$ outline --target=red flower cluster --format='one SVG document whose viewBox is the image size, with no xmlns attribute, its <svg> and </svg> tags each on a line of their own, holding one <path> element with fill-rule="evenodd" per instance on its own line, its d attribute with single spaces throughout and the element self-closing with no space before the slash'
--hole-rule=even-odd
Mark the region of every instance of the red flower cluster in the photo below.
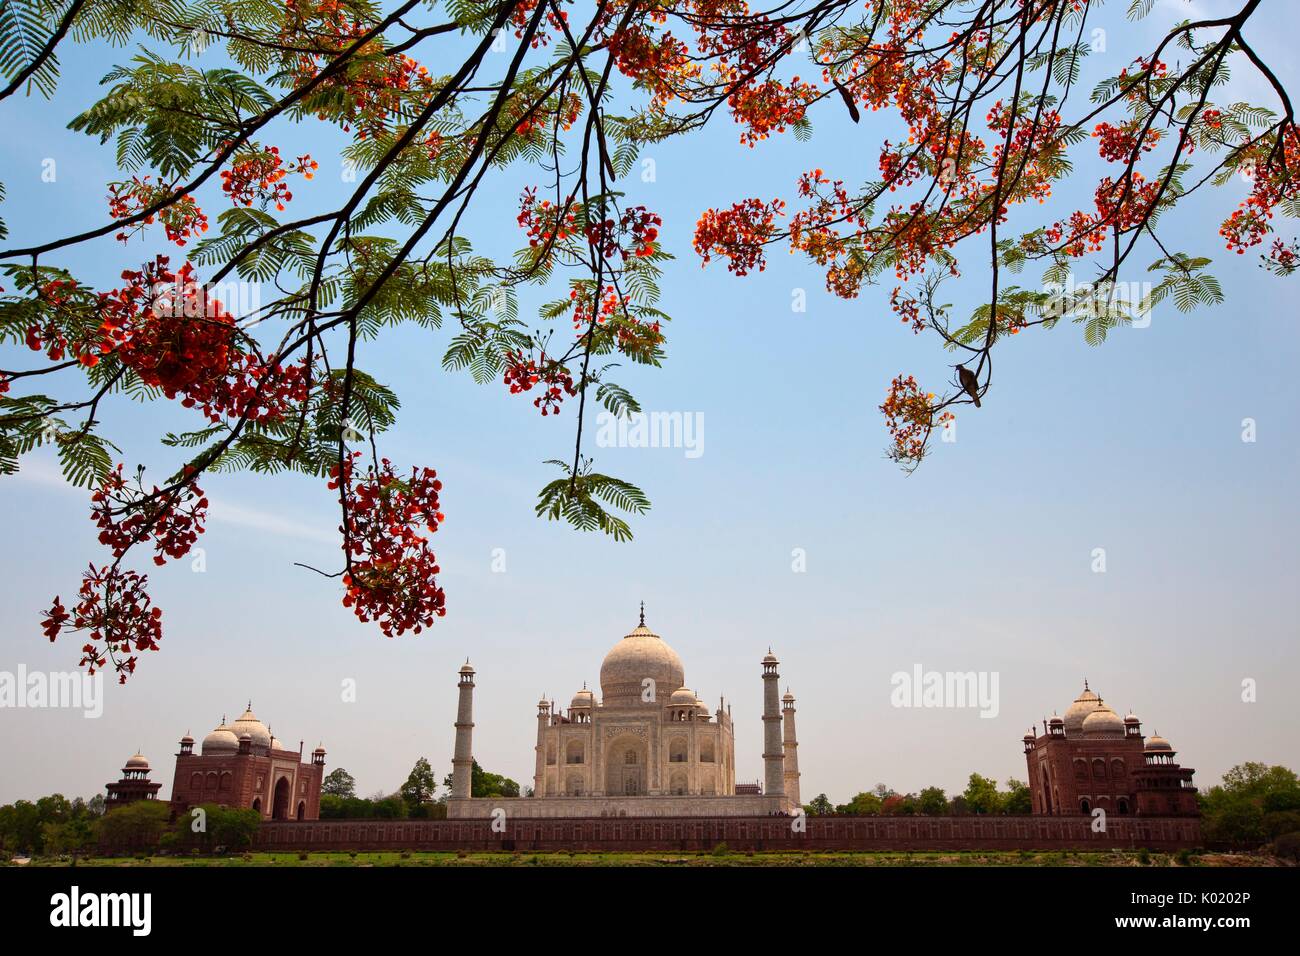
<svg viewBox="0 0 1300 956">
<path fill-rule="evenodd" d="M 110 549 L 115 558 L 121 558 L 134 545 L 151 537 L 155 543 L 154 563 L 162 566 L 168 557 L 178 559 L 187 554 L 203 530 L 209 503 L 202 490 L 193 481 L 163 494 L 156 485 L 148 495 L 142 487 L 129 488 L 123 474 L 123 465 L 119 464 L 107 477 L 91 498 L 93 504 L 92 517 L 100 530 L 99 541 Z"/>
<path fill-rule="evenodd" d="M 523 191 L 520 201 L 520 212 L 517 218 L 518 225 L 524 229 L 531 247 L 545 246 L 557 241 L 564 240 L 579 233 L 578 216 L 580 205 L 571 202 L 563 212 L 549 200 L 536 198 L 536 188 L 529 187 Z"/>
<path fill-rule="evenodd" d="M 597 254 L 608 260 L 620 255 L 624 262 L 630 257 L 652 256 L 662 219 L 659 215 L 649 212 L 644 205 L 628 208 L 616 223 L 612 218 L 588 224 L 586 228 L 587 240 Z"/>
<path fill-rule="evenodd" d="M 775 218 L 784 214 L 784 201 L 778 199 L 765 203 L 754 197 L 734 204 L 729 210 L 706 210 L 697 223 L 693 243 L 705 266 L 715 254 L 728 259 L 728 270 L 743 277 L 755 268 L 762 272 L 765 268 L 763 246 L 775 234 Z"/>
<path fill-rule="evenodd" d="M 917 462 L 924 454 L 926 440 L 931 430 L 933 412 L 930 404 L 934 393 L 923 393 L 912 375 L 904 378 L 900 375 L 895 377 L 891 384 L 885 401 L 880 407 L 880 411 L 884 414 L 893 445 L 890 451 L 890 458 L 902 462 Z"/>
<path fill-rule="evenodd" d="M 624 309 L 630 297 L 625 295 L 620 297 L 614 285 L 606 285 L 600 298 L 600 306 L 595 318 L 595 324 L 602 325 Z M 592 314 L 590 298 L 575 289 L 570 292 L 570 298 L 574 303 L 574 314 L 573 318 L 574 328 L 583 335 L 592 322 Z"/>
<path fill-rule="evenodd" d="M 234 318 L 196 282 L 189 262 L 173 273 L 164 255 L 139 270 L 121 273 L 128 285 L 101 296 L 101 352 L 114 352 L 147 384 L 161 389 L 169 399 L 182 395 L 182 405 L 200 408 L 211 421 L 218 422 L 227 417 L 245 417 L 255 421 L 277 420 L 290 405 L 307 399 L 306 363 L 285 367 L 276 362 L 267 363 L 238 349 Z"/>
<path fill-rule="evenodd" d="M 1127 161 L 1132 157 L 1136 158 L 1140 152 L 1148 152 L 1155 148 L 1161 137 L 1160 131 L 1156 129 L 1146 130 L 1139 145 L 1138 136 L 1142 124 L 1135 119 L 1117 126 L 1104 122 L 1095 126 L 1092 136 L 1099 139 L 1099 155 L 1110 162 Z"/>
<path fill-rule="evenodd" d="M 381 135 L 408 113 L 413 100 L 422 104 L 431 93 L 434 83 L 426 68 L 403 54 L 388 54 L 380 41 L 371 40 L 359 53 L 348 69 L 327 79 L 316 89 L 321 92 L 334 91 L 346 105 L 344 131 L 356 125 L 359 139 Z M 312 50 L 292 53 L 288 58 L 288 69 L 295 86 L 302 86 L 314 78 L 325 64 L 367 32 L 372 24 L 354 18 L 350 7 L 340 0 L 287 0 L 282 36 L 285 46 L 297 51 L 309 44 Z"/>
<path fill-rule="evenodd" d="M 432 469 L 413 469 L 409 480 L 398 479 L 388 459 L 370 468 L 363 480 L 354 479 L 354 462 L 360 453 L 353 453 L 331 469 L 330 489 L 339 491 L 347 516 L 343 528 L 350 569 L 342 578 L 346 591 L 343 601 L 364 622 L 375 620 L 388 638 L 412 630 L 416 634 L 445 614 L 445 594 L 435 581 L 440 569 L 424 532 L 435 533 L 445 516 L 438 510 L 442 484 Z"/>
<path fill-rule="evenodd" d="M 534 405 L 541 410 L 542 415 L 557 414 L 565 396 L 577 395 L 572 376 L 563 364 L 548 357 L 543 351 L 538 360 L 526 358 L 520 352 L 510 351 L 506 356 L 507 365 L 503 379 L 511 394 L 529 391 L 540 384 L 543 392 L 534 400 Z"/>
<path fill-rule="evenodd" d="M 1300 198 L 1300 176 L 1295 172 L 1300 166 L 1300 135 L 1294 126 L 1287 126 L 1277 157 L 1273 155 L 1274 143 L 1259 143 L 1239 163 L 1239 167 L 1252 169 L 1251 193 L 1223 223 L 1219 231 L 1226 241 L 1226 247 L 1240 255 L 1247 249 L 1261 243 L 1273 231 L 1270 223 L 1275 207 L 1284 202 L 1294 202 Z M 1270 256 L 1276 265 L 1284 265 L 1283 260 Z M 1274 251 L 1287 248 L 1274 246 Z"/>
<path fill-rule="evenodd" d="M 252 206 L 256 201 L 264 207 L 273 202 L 280 211 L 293 197 L 284 180 L 289 173 L 300 173 L 310 181 L 319 165 L 308 155 L 301 156 L 286 168 L 280 157 L 278 147 L 272 146 L 236 159 L 231 169 L 221 171 L 222 188 L 236 205 Z"/>
<path fill-rule="evenodd" d="M 111 656 L 121 684 L 135 669 L 138 660 L 134 652 L 156 651 L 161 637 L 161 608 L 153 606 L 146 589 L 147 577 L 118 567 L 97 568 L 92 563 L 84 574 L 76 605 L 68 612 L 57 595 L 49 611 L 43 612 L 42 630 L 52 643 L 62 631 L 88 631 L 90 639 L 82 648 L 81 666 L 86 666 L 91 674 L 104 667 Z"/>
<path fill-rule="evenodd" d="M 141 233 L 146 226 L 153 224 L 156 219 L 162 222 L 168 239 L 183 247 L 189 239 L 208 229 L 208 220 L 191 195 L 186 194 L 159 212 L 148 215 L 129 231 L 124 229 L 115 238 L 126 243 L 132 234 Z M 165 186 L 150 184 L 148 175 L 142 179 L 134 176 L 130 182 L 109 183 L 109 215 L 115 219 L 126 219 L 171 196 L 171 191 Z"/>
</svg>

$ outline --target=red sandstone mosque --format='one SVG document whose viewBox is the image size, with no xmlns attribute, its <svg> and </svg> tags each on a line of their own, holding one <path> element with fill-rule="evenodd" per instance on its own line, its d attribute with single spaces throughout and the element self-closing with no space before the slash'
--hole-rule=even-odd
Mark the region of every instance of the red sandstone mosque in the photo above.
<svg viewBox="0 0 1300 956">
<path fill-rule="evenodd" d="M 174 817 L 194 806 L 212 802 L 221 806 L 257 810 L 264 820 L 318 820 L 326 751 L 320 745 L 311 753 L 309 761 L 303 761 L 303 743 L 296 752 L 286 748 L 251 711 L 251 704 L 237 720 L 228 725 L 225 719 L 203 739 L 200 752 L 194 753 L 194 738 L 187 734 L 180 739 L 170 802 Z M 139 752 L 128 759 L 119 782 L 107 784 L 106 808 L 111 809 L 142 799 L 155 799 L 161 784 L 149 781 L 150 764 Z"/>
<path fill-rule="evenodd" d="M 1034 813 L 1041 815 L 1089 814 L 1100 808 L 1109 814 L 1153 816 L 1194 816 L 1199 813 L 1193 778 L 1194 770 L 1177 765 L 1171 743 L 1157 734 L 1144 739 L 1139 719 L 1131 713 L 1121 719 L 1085 682 L 1083 690 L 1062 716 L 1044 719 L 1042 736 L 1027 731 L 1023 739 Z"/>
</svg>

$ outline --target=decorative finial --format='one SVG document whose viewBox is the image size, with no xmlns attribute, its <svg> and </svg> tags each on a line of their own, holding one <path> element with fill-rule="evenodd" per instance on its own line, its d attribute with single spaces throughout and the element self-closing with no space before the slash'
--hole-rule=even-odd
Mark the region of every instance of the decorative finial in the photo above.
<svg viewBox="0 0 1300 956">
<path fill-rule="evenodd" d="M 645 626 L 645 602 L 642 600 L 640 603 L 640 607 L 639 626 Z"/>
<path fill-rule="evenodd" d="M 1085 691 L 1089 690 L 1089 686 L 1087 678 L 1085 676 Z"/>
<path fill-rule="evenodd" d="M 246 709 L 251 712 L 251 697 L 248 701 Z"/>
</svg>

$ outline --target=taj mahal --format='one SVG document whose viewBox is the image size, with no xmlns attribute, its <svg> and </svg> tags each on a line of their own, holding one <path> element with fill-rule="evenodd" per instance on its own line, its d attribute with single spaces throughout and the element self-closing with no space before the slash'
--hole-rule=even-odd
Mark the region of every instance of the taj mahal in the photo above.
<svg viewBox="0 0 1300 956">
<path fill-rule="evenodd" d="M 758 816 L 788 813 L 800 806 L 794 697 L 788 692 L 780 698 L 778 663 L 770 648 L 761 661 L 764 691 L 763 732 L 764 783 L 736 785 L 734 727 L 730 708 L 721 697 L 714 713 L 686 684 L 683 665 L 675 650 L 646 626 L 643 603 L 638 626 L 609 650 L 600 667 L 600 699 L 584 685 L 573 697 L 566 713 L 547 698 L 538 701 L 534 777 L 531 797 L 475 799 L 471 797 L 474 670 L 468 661 L 460 668 L 451 795 L 447 805 L 449 819 L 485 818 L 503 812 L 511 818 L 713 816 Z"/>
</svg>

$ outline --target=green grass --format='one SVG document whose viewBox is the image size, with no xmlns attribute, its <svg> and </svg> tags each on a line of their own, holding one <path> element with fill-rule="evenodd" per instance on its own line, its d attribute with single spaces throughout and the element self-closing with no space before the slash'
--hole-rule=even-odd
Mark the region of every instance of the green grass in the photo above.
<svg viewBox="0 0 1300 956">
<path fill-rule="evenodd" d="M 414 852 L 375 852 L 252 853 L 215 857 L 155 856 L 146 858 L 114 857 L 78 859 L 77 866 L 108 867 L 231 867 L 252 866 L 305 867 L 402 866 L 406 867 L 581 866 L 715 867 L 720 866 L 847 866 L 896 867 L 919 866 L 1044 866 L 1101 867 L 1130 866 L 1165 867 L 1180 865 L 1175 854 L 1147 853 L 1145 864 L 1139 851 L 1091 852 L 1048 851 L 986 852 L 735 852 L 572 852 L 458 853 Z M 1266 865 L 1275 862 L 1267 858 L 1208 854 L 1191 856 L 1190 863 L 1197 866 Z M 34 859 L 29 865 L 68 866 L 67 858 Z"/>
</svg>

